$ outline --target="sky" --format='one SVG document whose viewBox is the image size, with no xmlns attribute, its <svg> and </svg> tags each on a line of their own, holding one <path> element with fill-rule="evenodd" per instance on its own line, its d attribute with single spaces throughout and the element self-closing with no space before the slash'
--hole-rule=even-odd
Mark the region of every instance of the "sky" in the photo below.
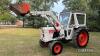
<svg viewBox="0 0 100 56">
<path fill-rule="evenodd" d="M 17 0 L 12 0 L 11 2 L 12 4 L 17 2 L 15 1 Z"/>
<path fill-rule="evenodd" d="M 62 11 L 65 7 L 63 3 L 61 2 L 64 0 L 60 0 L 60 1 L 57 2 L 59 3 L 54 3 L 54 7 L 50 9 L 53 11 L 58 13 L 62 12 Z"/>
</svg>

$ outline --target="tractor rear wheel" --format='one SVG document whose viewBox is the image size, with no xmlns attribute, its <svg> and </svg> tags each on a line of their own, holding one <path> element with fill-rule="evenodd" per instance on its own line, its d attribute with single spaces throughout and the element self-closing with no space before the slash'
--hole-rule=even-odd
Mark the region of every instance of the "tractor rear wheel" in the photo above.
<svg viewBox="0 0 100 56">
<path fill-rule="evenodd" d="M 54 41 L 50 43 L 49 42 L 49 47 L 52 54 L 53 55 L 57 55 L 61 53 L 63 49 L 63 48 L 62 44 L 58 41 Z"/>
<path fill-rule="evenodd" d="M 72 39 L 74 47 L 81 48 L 86 47 L 88 43 L 89 39 L 89 35 L 87 30 L 85 29 L 79 29 L 81 28 L 77 29 L 74 33 L 74 35 Z"/>
</svg>

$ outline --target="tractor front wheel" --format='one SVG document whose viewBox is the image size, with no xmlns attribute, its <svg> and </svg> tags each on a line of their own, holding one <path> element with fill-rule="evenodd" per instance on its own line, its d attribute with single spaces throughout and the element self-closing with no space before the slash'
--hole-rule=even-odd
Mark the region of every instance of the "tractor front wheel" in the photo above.
<svg viewBox="0 0 100 56">
<path fill-rule="evenodd" d="M 49 47 L 51 52 L 53 55 L 57 55 L 61 53 L 63 49 L 63 48 L 62 44 L 58 41 L 54 41 L 50 43 L 49 42 Z"/>
</svg>

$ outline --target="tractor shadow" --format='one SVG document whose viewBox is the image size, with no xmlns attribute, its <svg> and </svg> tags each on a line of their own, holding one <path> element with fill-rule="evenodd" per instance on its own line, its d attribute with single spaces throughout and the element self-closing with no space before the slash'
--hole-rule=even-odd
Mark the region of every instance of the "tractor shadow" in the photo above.
<svg viewBox="0 0 100 56">
<path fill-rule="evenodd" d="M 70 49 L 74 50 L 76 49 L 73 45 L 73 43 L 71 42 L 66 42 L 68 43 L 63 43 L 63 50 L 67 49 L 68 50 L 72 50 Z"/>
</svg>

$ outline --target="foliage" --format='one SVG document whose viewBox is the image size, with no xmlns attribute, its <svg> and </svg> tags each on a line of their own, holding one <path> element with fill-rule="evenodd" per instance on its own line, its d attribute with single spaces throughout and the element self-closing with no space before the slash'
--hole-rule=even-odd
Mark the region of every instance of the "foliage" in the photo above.
<svg viewBox="0 0 100 56">
<path fill-rule="evenodd" d="M 41 10 L 45 11 L 50 9 L 50 7 L 51 7 L 55 4 L 53 3 L 59 1 L 57 0 L 30 0 L 31 8 L 33 10 L 39 10 L 37 11 Z"/>
<path fill-rule="evenodd" d="M 0 20 L 9 20 L 15 17 L 11 16 L 11 14 L 10 14 L 8 9 L 7 6 L 9 5 L 10 1 L 8 0 L 4 1 L 6 0 L 0 0 Z"/>
<path fill-rule="evenodd" d="M 28 18 L 27 22 L 28 20 L 28 25 L 25 26 L 31 26 L 35 28 L 39 28 L 43 26 L 46 26 L 46 21 L 45 23 L 46 19 L 40 16 L 32 16 L 28 17 Z"/>
</svg>

